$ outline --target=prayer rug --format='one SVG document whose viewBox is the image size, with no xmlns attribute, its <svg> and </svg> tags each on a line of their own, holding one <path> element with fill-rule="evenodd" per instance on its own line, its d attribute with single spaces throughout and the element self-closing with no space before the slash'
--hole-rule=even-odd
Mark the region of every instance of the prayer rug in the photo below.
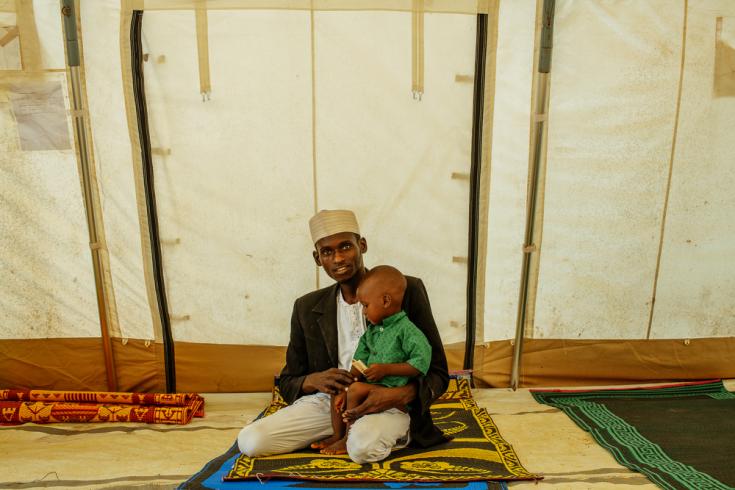
<svg viewBox="0 0 735 490">
<path fill-rule="evenodd" d="M 559 408 L 583 429 L 587 431 L 623 465 L 648 477 L 654 483 L 665 489 L 730 489 L 735 487 L 735 467 L 733 457 L 735 453 L 735 394 L 726 390 L 720 380 L 645 388 L 584 391 L 532 390 L 533 397 L 539 402 Z"/>
<path fill-rule="evenodd" d="M 67 422 L 130 422 L 172 424 L 188 424 L 193 417 L 202 417 L 204 413 L 204 398 L 194 393 L 159 394 L 154 393 L 94 392 L 69 391 L 21 390 L 0 390 L 0 425 L 15 425 L 31 422 L 39 424 Z"/>
<path fill-rule="evenodd" d="M 223 481 L 223 477 L 227 474 L 240 455 L 236 442 L 228 451 L 206 464 L 200 471 L 178 487 L 179 490 L 198 489 L 202 488 L 214 490 L 404 490 L 508 490 L 508 485 L 504 481 L 435 483 L 396 482 L 360 482 L 356 483 L 342 482 L 326 482 L 285 479 L 255 479 L 235 481 Z"/>
<path fill-rule="evenodd" d="M 500 435 L 498 429 L 485 409 L 478 407 L 472 396 L 468 379 L 452 378 L 447 392 L 431 406 L 431 411 L 435 424 L 454 439 L 448 442 L 425 449 L 407 448 L 396 451 L 386 459 L 378 463 L 358 464 L 351 461 L 347 455 L 324 455 L 315 450 L 307 449 L 286 454 L 252 459 L 242 454 L 236 459 L 232 468 L 222 479 L 229 481 L 280 478 L 328 482 L 456 482 L 506 480 L 526 480 L 541 479 L 538 475 L 529 473 L 520 463 L 514 449 Z M 270 404 L 263 416 L 268 416 L 286 405 L 275 386 Z"/>
</svg>

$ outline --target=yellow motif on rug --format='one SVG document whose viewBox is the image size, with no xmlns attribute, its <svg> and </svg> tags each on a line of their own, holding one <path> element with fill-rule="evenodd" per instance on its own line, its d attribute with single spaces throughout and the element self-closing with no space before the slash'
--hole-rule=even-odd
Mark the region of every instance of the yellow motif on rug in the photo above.
<svg viewBox="0 0 735 490">
<path fill-rule="evenodd" d="M 472 397 L 469 380 L 461 378 L 452 378 L 446 392 L 431 406 L 431 414 L 435 424 L 452 440 L 427 449 L 407 448 L 396 451 L 383 461 L 375 463 L 359 464 L 352 462 L 347 455 L 324 455 L 314 450 L 306 449 L 296 452 L 260 458 L 250 458 L 241 454 L 230 472 L 224 477 L 225 481 L 254 479 L 285 478 L 304 480 L 336 481 L 449 482 L 488 480 L 524 480 L 541 479 L 539 475 L 529 473 L 521 464 L 511 445 L 503 439 L 491 417 L 484 408 L 479 408 Z M 264 413 L 265 417 L 287 405 L 275 387 L 271 403 Z"/>
</svg>

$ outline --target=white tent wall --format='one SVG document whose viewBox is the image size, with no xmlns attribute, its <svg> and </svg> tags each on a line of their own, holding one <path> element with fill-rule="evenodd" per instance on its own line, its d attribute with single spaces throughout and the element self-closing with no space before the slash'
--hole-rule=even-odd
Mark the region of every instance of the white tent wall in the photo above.
<svg viewBox="0 0 735 490">
<path fill-rule="evenodd" d="M 31 104 L 29 94 L 40 96 L 49 86 L 52 90 L 50 97 L 61 101 L 61 115 L 65 124 L 65 83 L 62 76 L 51 74 L 28 81 L 17 78 L 11 82 L 4 76 L 2 83 L 2 147 L 3 159 L 0 183 L 0 222 L 4 231 L 0 236 L 0 252 L 2 256 L 2 292 L 0 296 L 0 336 L 10 339 L 86 336 L 99 336 L 99 326 L 96 308 L 94 280 L 91 273 L 88 240 L 83 204 L 73 149 L 23 151 L 20 146 L 13 111 L 21 112 L 23 100 Z M 45 134 L 33 135 L 43 141 Z M 70 134 L 65 136 L 68 144 Z"/>
<path fill-rule="evenodd" d="M 71 128 L 69 93 L 65 73 L 64 47 L 57 1 L 45 0 L 3 6 L 3 18 L 15 23 L 1 33 L 8 37 L 0 61 L 0 255 L 0 357 L 1 385 L 49 387 L 64 384 L 72 386 L 89 386 L 104 380 L 104 362 L 100 336 L 100 324 L 82 191 Z M 62 357 L 74 355 L 74 344 L 83 344 L 87 348 L 78 354 L 78 363 L 92 369 L 69 367 Z"/>
<path fill-rule="evenodd" d="M 690 3 L 687 22 L 686 53 L 678 134 L 673 162 L 671 188 L 656 296 L 656 302 L 650 334 L 651 338 L 677 338 L 730 337 L 735 335 L 735 262 L 728 258 L 735 249 L 735 201 L 732 197 L 735 186 L 735 139 L 732 131 L 735 126 L 735 89 L 718 96 L 718 83 L 727 84 L 727 78 L 717 78 L 718 70 L 728 74 L 731 86 L 735 67 L 731 58 L 729 66 L 716 66 L 716 62 L 725 63 L 727 59 L 717 60 L 717 49 L 728 49 L 735 53 L 735 4 L 731 2 Z M 718 32 L 718 21 L 722 29 Z"/>
<path fill-rule="evenodd" d="M 472 114 L 472 84 L 460 79 L 474 71 L 475 16 L 426 13 L 425 30 L 425 92 L 420 100 L 411 94 L 411 12 L 315 12 L 313 16 L 314 42 L 311 50 L 311 13 L 300 11 L 211 11 L 207 12 L 211 94 L 200 95 L 195 13 L 191 11 L 146 12 L 143 18 L 143 41 L 148 60 L 144 67 L 167 293 L 177 352 L 177 383 L 184 383 L 209 365 L 200 348 L 217 349 L 210 344 L 242 346 L 236 355 L 246 360 L 265 346 L 286 346 L 289 337 L 291 300 L 331 281 L 326 275 L 316 276 L 306 222 L 315 209 L 347 207 L 356 210 L 369 245 L 367 264 L 390 263 L 425 280 L 444 342 L 461 342 L 464 338 L 467 230 L 467 186 L 467 180 L 451 177 L 469 172 Z M 281 359 L 267 365 L 271 377 L 280 368 Z M 179 352 L 179 346 L 192 352 L 199 360 Z"/>
<path fill-rule="evenodd" d="M 629 380 L 732 376 L 735 317 L 733 306 L 735 267 L 723 257 L 735 236 L 732 219 L 733 139 L 729 134 L 734 115 L 732 97 L 714 97 L 716 42 L 728 43 L 727 23 L 719 20 L 723 33 L 717 34 L 718 18 L 731 19 L 735 5 L 730 2 L 672 2 L 608 2 L 558 1 L 556 7 L 542 223 L 536 302 L 531 307 L 521 380 L 525 384 L 587 384 Z M 488 384 L 506 384 L 512 346 L 498 339 L 511 337 L 510 321 L 517 308 L 517 299 L 501 285 L 515 281 L 513 254 L 519 271 L 522 231 L 503 222 L 509 213 L 520 211 L 524 203 L 495 196 L 510 189 L 505 163 L 513 139 L 494 141 L 489 233 L 497 232 L 495 243 L 489 237 L 487 297 L 506 300 L 493 311 L 488 301 L 484 345 L 475 361 Z M 503 119 L 530 106 L 519 97 L 515 112 L 495 112 L 496 136 L 504 125 Z M 517 183 L 524 183 L 526 171 L 518 165 L 510 173 Z M 504 71 L 499 70 L 496 100 L 503 100 Z M 515 154 L 528 154 L 528 143 L 520 139 L 514 144 Z M 503 59 L 504 31 L 501 23 L 498 59 Z M 503 265 L 508 273 L 492 277 Z"/>
<path fill-rule="evenodd" d="M 472 120 L 472 83 L 457 82 L 457 75 L 470 75 L 474 72 L 475 16 L 444 14 L 425 14 L 425 90 L 420 100 L 411 95 L 411 13 L 318 12 L 315 16 L 316 33 L 317 183 L 319 208 L 349 207 L 357 213 L 369 246 L 366 265 L 393 264 L 407 274 L 421 277 L 429 292 L 433 311 L 443 342 L 447 344 L 463 342 L 465 337 L 466 307 L 468 180 L 457 175 L 469 175 Z M 331 284 L 331 280 L 322 272 L 321 285 Z"/>
<path fill-rule="evenodd" d="M 17 21 L 17 16 L 15 12 L 7 12 L 0 10 L 0 38 L 3 42 L 0 42 L 0 66 L 4 71 L 9 70 L 22 70 L 20 51 L 20 45 L 19 36 L 14 35 L 18 32 Z"/>
<path fill-rule="evenodd" d="M 475 44 L 476 2 L 320 1 L 279 3 L 281 10 L 259 10 L 255 0 L 201 2 L 80 1 L 86 96 L 107 252 L 115 368 L 121 390 L 163 390 L 165 382 L 161 326 L 153 279 L 130 59 L 130 8 L 143 8 L 144 76 L 164 271 L 179 391 L 257 391 L 267 389 L 283 363 L 292 299 L 331 281 L 312 264 L 306 221 L 317 208 L 355 208 L 369 244 L 366 265 L 389 263 L 424 279 L 453 369 L 462 365 L 466 304 L 468 211 Z M 522 385 L 581 384 L 735 376 L 734 267 L 726 258 L 734 237 L 732 184 L 735 83 L 731 83 L 735 44 L 735 5 L 725 0 L 612 2 L 557 0 L 545 158 L 542 177 L 538 267 L 531 269 L 532 294 L 520 373 Z M 2 103 L 0 325 L 0 386 L 104 389 L 104 364 L 84 208 L 73 150 L 23 151 L 7 94 Z M 487 57 L 496 64 L 495 86 L 486 96 L 486 171 L 483 176 L 488 215 L 479 228 L 487 244 L 478 274 L 482 285 L 474 366 L 478 382 L 507 387 L 517 310 L 529 168 L 537 13 L 543 1 L 500 1 L 497 47 L 490 41 Z M 39 45 L 37 58 L 47 64 L 64 53 L 57 5 L 35 1 Z M 417 76 L 411 42 L 419 14 L 423 20 L 423 96 L 414 99 Z M 27 78 L 25 71 L 0 68 L 0 85 Z M 50 330 L 39 330 L 38 318 L 50 318 Z M 74 376 L 54 374 L 62 366 Z M 422 4 L 425 14 L 410 12 Z"/>
<path fill-rule="evenodd" d="M 536 0 L 512 1 L 500 2 L 497 50 L 497 67 L 492 149 L 489 171 L 482 177 L 489 180 L 486 264 L 485 274 L 484 321 L 483 338 L 478 340 L 486 342 L 514 338 L 521 270 L 521 247 L 523 242 L 526 207 L 526 190 L 528 182 L 529 126 L 531 115 L 531 96 L 536 6 Z"/>
<path fill-rule="evenodd" d="M 266 390 L 282 365 L 289 334 L 290 308 L 295 297 L 315 287 L 315 272 L 305 223 L 314 211 L 311 122 L 311 79 L 309 13 L 298 11 L 273 12 L 217 11 L 207 12 L 209 64 L 213 90 L 205 100 L 200 92 L 195 15 L 193 11 L 153 12 L 143 14 L 143 44 L 149 57 L 144 69 L 151 136 L 163 260 L 172 331 L 176 344 L 177 386 L 203 390 L 215 383 L 218 391 Z"/>
<path fill-rule="evenodd" d="M 134 391 L 164 391 L 166 387 L 160 316 L 157 307 L 155 292 L 150 279 L 150 242 L 148 238 L 147 222 L 142 216 L 142 188 L 134 157 L 133 140 L 129 135 L 128 110 L 125 101 L 124 57 L 129 56 L 121 50 L 120 39 L 129 40 L 129 32 L 121 32 L 122 16 L 119 2 L 79 2 L 80 30 L 89 114 L 93 125 L 92 138 L 98 171 L 97 184 L 100 190 L 102 211 L 105 217 L 105 230 L 110 258 L 111 281 L 114 287 L 119 329 L 111 332 L 114 363 L 119 389 Z"/>
<path fill-rule="evenodd" d="M 36 30 L 39 42 L 41 66 L 46 69 L 64 69 L 66 65 L 61 23 L 59 16 L 59 12 L 56 1 L 52 0 L 33 0 L 29 2 L 20 2 L 33 5 L 33 13 L 36 25 Z"/>
<path fill-rule="evenodd" d="M 289 337 L 290 308 L 295 297 L 314 288 L 314 269 L 306 225 L 313 208 L 311 141 L 311 79 L 308 12 L 212 12 L 208 13 L 211 78 L 214 89 L 206 103 L 200 95 L 194 11 L 174 12 L 145 12 L 143 19 L 144 49 L 151 54 L 144 68 L 152 147 L 164 149 L 163 155 L 153 154 L 157 199 L 172 328 L 176 341 L 255 345 L 286 345 Z M 165 62 L 154 61 L 165 55 Z"/>
<path fill-rule="evenodd" d="M 24 63 L 21 70 L 0 72 L 0 82 L 17 86 L 26 96 L 20 102 L 33 117 L 26 121 L 3 119 L 2 128 L 9 151 L 2 151 L 3 191 L 3 234 L 2 271 L 0 282 L 2 303 L 0 354 L 3 385 L 68 389 L 110 389 L 105 380 L 105 366 L 90 249 L 90 238 L 85 220 L 80 167 L 75 156 L 64 54 L 64 48 L 59 1 L 51 0 L 29 2 L 10 2 L 9 10 L 18 10 L 19 38 Z M 82 75 L 91 77 L 89 114 L 95 119 L 95 138 L 91 148 L 93 190 L 106 192 L 92 197 L 104 211 L 106 223 L 98 222 L 98 229 L 108 232 L 109 242 L 102 231 L 99 238 L 100 253 L 112 263 L 104 262 L 104 287 L 108 290 L 108 325 L 117 349 L 131 337 L 147 340 L 131 342 L 116 360 L 120 389 L 163 390 L 161 357 L 152 346 L 151 316 L 143 280 L 141 244 L 134 189 L 128 184 L 132 170 L 120 77 L 110 76 L 110 65 L 120 74 L 119 39 L 109 35 L 119 30 L 120 4 L 91 2 L 86 5 L 97 7 L 83 31 L 91 36 L 92 69 Z M 111 286 L 116 284 L 121 321 L 117 321 L 116 297 Z M 101 159 L 100 173 L 94 172 L 94 153 Z M 60 140 L 67 141 L 63 151 L 51 150 Z M 24 138 L 41 149 L 23 149 Z M 64 132 L 59 130 L 57 111 L 61 111 Z M 96 28 L 107 29 L 104 36 L 95 38 Z M 48 85 L 56 90 L 49 97 Z M 63 99 L 58 109 L 57 94 Z"/>
<path fill-rule="evenodd" d="M 534 328 L 529 335 L 535 338 L 644 339 L 648 321 L 675 119 L 681 50 L 682 9 L 673 9 L 670 0 L 630 6 L 625 17 L 614 17 L 615 9 L 599 3 L 559 2 L 556 12 L 550 107 L 542 250 Z M 580 44 L 579 39 L 594 40 Z"/>
<path fill-rule="evenodd" d="M 120 2 L 82 2 L 80 12 L 82 39 L 89 113 L 93 126 L 93 142 L 98 171 L 97 175 L 105 221 L 105 231 L 110 257 L 110 264 L 120 327 L 119 337 L 123 339 L 156 339 L 146 286 L 143 259 L 132 159 L 132 151 L 127 125 L 119 42 L 120 18 Z"/>
</svg>

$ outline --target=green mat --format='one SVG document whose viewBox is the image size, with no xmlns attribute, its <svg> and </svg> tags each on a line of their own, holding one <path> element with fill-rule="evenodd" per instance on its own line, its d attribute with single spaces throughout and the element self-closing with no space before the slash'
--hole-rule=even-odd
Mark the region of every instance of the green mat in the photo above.
<svg viewBox="0 0 735 490">
<path fill-rule="evenodd" d="M 582 428 L 587 431 L 623 465 L 646 475 L 652 481 L 665 489 L 732 489 L 735 484 L 735 394 L 726 390 L 720 380 L 638 389 L 579 391 L 553 391 L 533 390 L 533 396 L 538 402 L 560 408 Z"/>
<path fill-rule="evenodd" d="M 432 405 L 431 411 L 435 424 L 454 439 L 450 441 L 427 449 L 407 448 L 393 452 L 387 459 L 377 463 L 359 464 L 352 462 L 347 455 L 324 455 L 311 449 L 280 455 L 258 458 L 250 458 L 244 455 L 238 457 L 231 471 L 222 478 L 226 481 L 254 479 L 285 478 L 329 482 L 454 482 L 540 479 L 538 475 L 529 473 L 521 464 L 512 446 L 501 437 L 497 427 L 485 409 L 478 407 L 473 399 L 467 379 L 451 379 L 449 388 L 443 396 Z M 276 387 L 266 415 L 272 413 L 285 405 Z"/>
</svg>

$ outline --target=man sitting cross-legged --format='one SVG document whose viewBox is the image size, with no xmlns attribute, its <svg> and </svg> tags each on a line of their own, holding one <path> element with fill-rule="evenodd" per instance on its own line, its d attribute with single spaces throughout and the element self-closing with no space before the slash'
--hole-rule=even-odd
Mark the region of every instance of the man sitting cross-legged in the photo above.
<svg viewBox="0 0 735 490">
<path fill-rule="evenodd" d="M 288 406 L 243 428 L 237 438 L 240 451 L 251 457 L 285 453 L 303 448 L 332 434 L 330 396 L 342 391 L 354 381 L 348 370 L 359 339 L 365 330 L 365 322 L 357 296 L 356 289 L 367 272 L 362 257 L 367 251 L 367 240 L 361 236 L 355 214 L 347 210 L 324 210 L 312 217 L 309 223 L 314 248 L 312 252 L 315 261 L 336 283 L 298 298 L 294 303 L 289 344 L 286 353 L 286 364 L 280 374 L 279 389 Z M 356 419 L 351 427 L 346 449 L 351 460 L 361 463 L 381 461 L 393 450 L 410 445 L 425 447 L 443 442 L 447 439 L 433 423 L 429 410 L 431 403 L 445 391 L 449 381 L 446 358 L 425 287 L 420 279 L 406 275 L 407 284 L 402 307 L 408 316 L 427 338 L 431 346 L 431 362 L 426 375 L 417 376 L 401 387 L 389 388 L 375 385 L 361 404 L 348 411 Z"/>
</svg>

